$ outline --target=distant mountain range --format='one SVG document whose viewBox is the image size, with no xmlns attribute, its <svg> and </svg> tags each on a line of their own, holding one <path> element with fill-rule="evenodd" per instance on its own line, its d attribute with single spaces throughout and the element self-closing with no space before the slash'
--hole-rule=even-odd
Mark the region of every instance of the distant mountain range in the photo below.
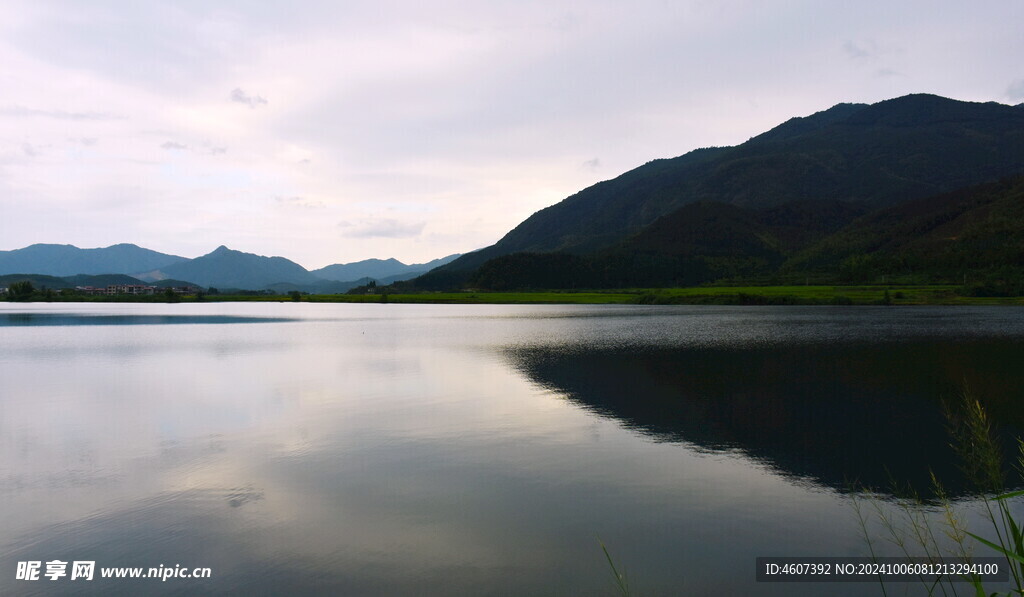
<svg viewBox="0 0 1024 597">
<path fill-rule="evenodd" d="M 0 275 L 9 278 L 9 274 L 37 275 L 35 284 L 57 289 L 78 285 L 96 285 L 100 283 L 77 284 L 69 277 L 117 274 L 131 277 L 116 283 L 158 282 L 162 280 L 183 280 L 204 288 L 259 290 L 263 289 L 296 290 L 311 292 L 343 292 L 372 280 L 385 284 L 414 277 L 460 256 L 455 255 L 422 264 L 407 265 L 394 259 L 372 259 L 353 263 L 333 265 L 311 272 L 294 262 L 282 257 L 266 257 L 234 250 L 221 246 L 208 254 L 192 259 L 160 253 L 130 244 L 120 244 L 105 248 L 81 249 L 70 245 L 37 244 L 21 249 L 0 252 Z"/>
<path fill-rule="evenodd" d="M 1020 186 L 1012 177 L 1024 174 L 1024 104 L 970 103 L 920 93 L 874 104 L 841 104 L 807 117 L 795 118 L 738 146 L 699 149 L 677 158 L 652 161 L 616 178 L 596 184 L 532 215 L 490 247 L 468 254 L 413 281 L 420 288 L 474 287 L 487 289 L 658 286 L 701 283 L 713 280 L 794 277 L 802 273 L 822 273 L 827 280 L 865 280 L 896 273 L 909 278 L 938 279 L 937 261 L 924 259 L 944 232 L 930 229 L 926 223 L 966 218 L 975 249 L 967 249 L 963 237 L 951 233 L 943 254 L 963 253 L 962 265 L 984 254 L 999 261 L 982 263 L 984 270 L 1024 267 L 1019 250 L 981 250 L 982 239 L 1018 242 L 1022 219 L 1010 219 Z M 909 227 L 900 208 L 906 205 L 918 227 Z M 968 215 L 969 207 L 992 201 Z M 881 250 L 887 257 L 871 257 Z"/>
<path fill-rule="evenodd" d="M 370 259 L 362 261 L 344 264 L 336 264 L 312 271 L 314 275 L 327 280 L 346 281 L 369 278 L 386 283 L 411 278 L 457 259 L 462 254 L 454 254 L 425 263 L 407 265 L 393 258 L 384 260 L 378 259 Z"/>
<path fill-rule="evenodd" d="M 24 248 L 0 252 L 0 275 L 12 273 L 35 273 L 61 277 L 82 274 L 94 275 L 115 273 L 129 274 L 158 269 L 187 261 L 184 257 L 160 253 L 131 244 L 118 244 L 105 248 L 83 249 L 70 245 L 50 244 L 35 244 Z"/>
</svg>

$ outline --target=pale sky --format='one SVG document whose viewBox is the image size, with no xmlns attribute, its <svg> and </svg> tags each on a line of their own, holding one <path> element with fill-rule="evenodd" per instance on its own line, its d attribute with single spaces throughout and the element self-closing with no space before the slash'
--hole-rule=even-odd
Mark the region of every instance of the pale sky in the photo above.
<svg viewBox="0 0 1024 597">
<path fill-rule="evenodd" d="M 217 1 L 3 0 L 0 22 L 0 251 L 42 242 L 98 247 L 123 242 L 193 258 L 222 245 L 247 252 L 285 256 L 310 269 L 373 257 L 419 262 L 490 245 L 535 211 L 655 158 L 674 157 L 699 147 L 737 144 L 794 116 L 805 116 L 840 102 L 873 102 L 921 91 L 969 101 L 1024 102 L 1024 3 L 1019 0 L 963 1 L 692 0 L 568 1 Z"/>
</svg>

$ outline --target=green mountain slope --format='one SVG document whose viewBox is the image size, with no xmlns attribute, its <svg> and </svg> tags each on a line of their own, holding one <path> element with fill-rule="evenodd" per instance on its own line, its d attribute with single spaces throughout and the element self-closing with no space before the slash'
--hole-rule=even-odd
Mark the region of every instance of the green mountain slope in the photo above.
<svg viewBox="0 0 1024 597">
<path fill-rule="evenodd" d="M 516 253 L 489 260 L 470 277 L 470 286 L 506 290 L 524 288 L 612 288 L 692 285 L 716 279 L 763 275 L 776 271 L 794 249 L 826 237 L 864 213 L 858 205 L 831 201 L 800 201 L 761 211 L 718 202 L 701 201 L 689 204 L 659 219 L 638 233 L 604 250 L 582 256 L 568 253 Z"/>
<path fill-rule="evenodd" d="M 1024 177 L 1016 177 L 909 202 L 872 213 L 791 257 L 783 267 L 790 271 L 840 271 L 848 278 L 858 279 L 878 274 L 899 275 L 927 274 L 932 277 L 950 280 L 978 279 L 996 275 L 1013 277 L 1012 272 L 1024 269 Z"/>
<path fill-rule="evenodd" d="M 0 288 L 9 288 L 13 283 L 27 281 L 31 282 L 34 288 L 39 289 L 53 289 L 57 290 L 67 288 L 72 288 L 74 285 L 59 277 L 51 276 L 40 274 L 18 274 L 10 274 L 0 275 Z"/>
<path fill-rule="evenodd" d="M 20 281 L 29 281 L 38 289 L 47 288 L 57 290 L 82 286 L 88 286 L 102 288 L 113 285 L 147 285 L 147 283 L 134 277 L 122 274 L 108 274 L 90 275 L 80 274 L 72 276 L 58 277 L 39 274 L 7 274 L 0 276 L 0 287 L 8 287 L 12 283 Z M 183 281 L 175 281 L 174 285 L 163 282 L 157 285 L 163 287 L 171 285 L 178 286 L 187 286 L 191 284 Z"/>
<path fill-rule="evenodd" d="M 565 253 L 516 253 L 489 260 L 470 277 L 471 286 L 499 290 L 542 288 L 592 288 L 686 286 L 718 280 L 763 278 L 800 279 L 807 277 L 838 283 L 863 283 L 897 279 L 929 283 L 964 283 L 989 296 L 1024 294 L 1024 175 L 882 208 L 861 216 L 853 204 L 821 202 L 797 202 L 762 211 L 707 201 L 691 204 L 663 217 L 643 231 L 610 248 L 583 256 Z"/>
<path fill-rule="evenodd" d="M 99 274 L 97 275 L 78 275 L 65 277 L 62 279 L 72 287 L 81 286 L 104 287 L 112 285 L 146 285 L 146 283 L 134 277 L 122 274 Z"/>
</svg>

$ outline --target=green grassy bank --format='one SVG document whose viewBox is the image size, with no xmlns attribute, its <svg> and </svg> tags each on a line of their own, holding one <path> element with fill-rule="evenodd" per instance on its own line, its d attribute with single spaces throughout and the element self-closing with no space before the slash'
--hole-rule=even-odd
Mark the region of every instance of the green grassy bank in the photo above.
<svg viewBox="0 0 1024 597">
<path fill-rule="evenodd" d="M 304 302 L 389 303 L 486 304 L 710 304 L 733 305 L 1024 305 L 1024 297 L 979 297 L 958 295 L 958 286 L 801 286 L 701 287 L 661 289 L 624 289 L 612 291 L 584 291 L 488 292 L 479 291 L 406 294 L 304 295 L 299 299 Z M 288 296 L 239 296 L 222 295 L 206 297 L 210 301 L 292 301 Z"/>
<path fill-rule="evenodd" d="M 639 291 L 584 292 L 559 292 L 555 291 L 523 292 L 476 292 L 434 292 L 411 294 L 363 294 L 301 295 L 300 302 L 335 303 L 410 303 L 433 304 L 628 304 L 637 302 Z M 241 296 L 219 295 L 206 298 L 210 301 L 260 301 L 291 302 L 292 298 L 285 296 Z"/>
<path fill-rule="evenodd" d="M 603 291 L 567 291 L 493 292 L 480 291 L 365 294 L 282 295 L 233 295 L 229 294 L 169 296 L 88 296 L 65 293 L 35 293 L 21 300 L 28 302 L 273 302 L 364 303 L 473 304 L 651 304 L 776 305 L 1024 305 L 1024 297 L 988 297 L 967 295 L 959 286 L 913 285 L 808 286 L 718 286 L 654 289 L 623 289 Z"/>
</svg>

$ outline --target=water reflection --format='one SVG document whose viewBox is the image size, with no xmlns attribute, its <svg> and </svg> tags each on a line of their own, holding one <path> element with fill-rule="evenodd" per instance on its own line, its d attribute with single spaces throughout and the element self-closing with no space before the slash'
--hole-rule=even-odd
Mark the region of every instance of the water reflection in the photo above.
<svg viewBox="0 0 1024 597">
<path fill-rule="evenodd" d="M 283 322 L 292 321 L 292 318 L 197 314 L 170 315 L 166 314 L 155 315 L 149 314 L 111 314 L 107 313 L 89 314 L 50 312 L 16 312 L 4 313 L 0 312 L 0 327 L 11 326 L 71 326 L 94 325 L 159 325 L 182 324 L 215 324 Z"/>
<path fill-rule="evenodd" d="M 613 595 L 597 534 L 636 579 L 639 595 L 858 595 L 863 586 L 754 586 L 753 561 L 762 555 L 866 555 L 847 499 L 834 491 L 847 477 L 884 485 L 886 464 L 900 476 L 949 465 L 935 396 L 955 391 L 966 376 L 1001 420 L 1015 424 L 1024 323 L 1007 310 L 877 310 L 383 305 L 267 304 L 16 306 L 41 321 L 100 319 L 129 325 L 7 326 L 0 333 L 11 350 L 0 352 L 0 570 L 0 594 L 77 594 L 500 595 Z M 93 559 L 103 566 L 203 565 L 215 570 L 209 582 L 24 583 L 12 578 L 18 560 Z M 131 325 L 135 317 L 232 325 Z"/>
<path fill-rule="evenodd" d="M 1024 342 L 1002 339 L 964 342 L 935 340 L 873 344 L 820 344 L 735 348 L 656 348 L 644 350 L 589 349 L 580 346 L 516 348 L 507 353 L 513 364 L 540 384 L 563 393 L 577 403 L 661 441 L 685 442 L 707 450 L 736 450 L 768 464 L 787 476 L 807 479 L 843 491 L 859 485 L 885 490 L 908 486 L 925 496 L 931 491 L 930 471 L 934 471 L 953 495 L 968 491 L 950 443 L 942 399 L 956 397 L 966 383 L 982 399 L 1008 439 L 1024 428 L 1024 404 L 1020 401 L 1024 378 Z M 1016 445 L 1006 442 L 1013 455 Z"/>
</svg>

